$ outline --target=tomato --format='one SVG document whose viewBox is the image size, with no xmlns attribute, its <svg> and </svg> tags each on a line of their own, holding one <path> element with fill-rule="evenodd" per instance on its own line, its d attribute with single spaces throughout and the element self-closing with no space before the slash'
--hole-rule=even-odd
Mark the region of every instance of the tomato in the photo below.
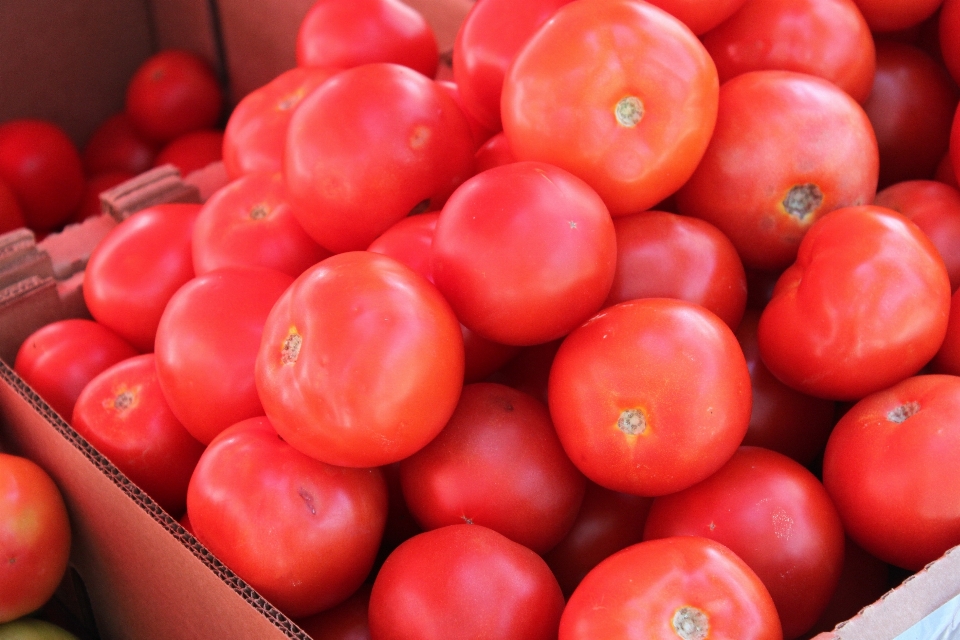
<svg viewBox="0 0 960 640">
<path fill-rule="evenodd" d="M 599 193 L 614 217 L 647 209 L 678 189 L 690 176 L 706 150 L 716 119 L 718 84 L 715 65 L 699 41 L 681 22 L 656 7 L 633 0 L 600 0 L 596 2 L 566 4 L 527 43 L 516 58 L 505 79 L 501 105 L 504 130 L 517 159 L 552 163 L 582 178 Z"/>
<path fill-rule="evenodd" d="M 464 386 L 459 402 L 449 422 L 429 444 L 400 463 L 400 478 L 406 504 L 424 530 L 465 522 L 488 527 L 542 555 L 550 550 L 567 534 L 575 519 L 584 493 L 585 479 L 566 456 L 552 425 L 547 407 L 531 396 L 500 384 L 478 383 Z"/>
<path fill-rule="evenodd" d="M 471 114 L 465 107 L 461 91 L 455 82 L 448 80 L 437 80 L 436 85 L 449 94 L 460 108 L 465 117 L 470 129 L 474 143 L 477 148 L 497 132 L 489 129 L 485 126 Z"/>
<path fill-rule="evenodd" d="M 193 267 L 198 275 L 226 266 L 258 266 L 271 268 L 296 278 L 309 267 L 331 255 L 329 251 L 320 246 L 309 237 L 298 222 L 290 204 L 282 176 L 278 173 L 251 173 L 230 183 L 217 191 L 206 201 L 197 217 L 193 232 L 192 247 Z"/>
<path fill-rule="evenodd" d="M 467 121 L 455 101 L 432 81 L 406 67 L 387 63 L 366 65 L 343 71 L 325 82 L 302 101 L 292 118 L 288 130 L 284 164 L 286 182 L 301 225 L 319 244 L 335 252 L 363 249 L 392 224 L 419 207 L 441 204 L 460 183 L 472 174 L 474 143 Z"/>
<path fill-rule="evenodd" d="M 761 315 L 758 331 L 760 354 L 768 369 L 787 385 L 809 395 L 838 400 L 856 400 L 914 374 L 934 356 L 945 337 L 950 303 L 950 284 L 946 268 L 934 245 L 915 224 L 893 211 L 878 206 L 847 207 L 828 214 L 812 227 L 801 244 L 797 260 L 778 280 L 773 297 Z"/>
<path fill-rule="evenodd" d="M 949 149 L 948 153 L 953 169 L 953 177 L 955 181 L 960 182 L 960 172 L 957 171 L 960 166 L 960 103 L 958 105 L 952 122 L 949 143 Z"/>
<path fill-rule="evenodd" d="M 944 0 L 940 11 L 938 27 L 939 43 L 944 63 L 954 81 L 960 83 L 960 39 L 956 38 L 960 24 L 960 0 Z"/>
<path fill-rule="evenodd" d="M 85 271 L 83 293 L 86 305 L 94 319 L 114 331 L 143 352 L 153 351 L 157 328 L 166 305 L 175 292 L 194 276 L 191 248 L 191 237 L 200 206 L 195 204 L 161 204 L 137 212 L 112 229 L 97 245 L 92 252 Z"/>
<path fill-rule="evenodd" d="M 855 0 L 873 32 L 889 32 L 907 28 L 919 24 L 932 15 L 943 2 L 943 0 Z"/>
<path fill-rule="evenodd" d="M 134 174 L 123 171 L 110 171 L 110 172 L 94 175 L 89 178 L 85 192 L 80 204 L 68 221 L 68 224 L 80 222 L 88 218 L 98 216 L 103 213 L 100 198 L 100 194 L 134 177 Z"/>
<path fill-rule="evenodd" d="M 556 11 L 571 0 L 536 0 L 519 3 L 508 0 L 493 0 L 474 4 L 461 24 L 454 44 L 452 65 L 455 80 L 463 100 L 464 109 L 492 132 L 500 131 L 501 127 L 500 103 L 505 74 L 518 52 L 529 39 Z"/>
<path fill-rule="evenodd" d="M 196 538 L 224 563 L 286 615 L 296 618 L 309 616 L 342 602 L 358 589 L 371 568 L 383 530 L 387 508 L 386 487 L 381 473 L 375 469 L 349 469 L 325 464 L 300 453 L 281 440 L 265 418 L 251 418 L 225 429 L 205 450 L 192 477 L 187 496 L 188 511 Z"/>
<path fill-rule="evenodd" d="M 489 377 L 489 381 L 501 383 L 529 394 L 545 403 L 548 403 L 548 380 L 553 361 L 563 339 L 559 339 L 553 341 L 519 349 L 518 353 L 493 374 Z"/>
<path fill-rule="evenodd" d="M 557 627 L 564 605 L 561 591 L 545 562 L 532 551 L 481 525 L 457 524 L 420 534 L 403 543 L 389 556 L 375 579 L 370 600 L 369 622 L 372 640 L 466 640 L 471 637 L 488 640 L 546 640 L 557 637 Z"/>
<path fill-rule="evenodd" d="M 84 319 L 67 319 L 45 325 L 29 336 L 20 346 L 14 364 L 14 370 L 22 378 L 66 421 L 72 416 L 76 400 L 89 381 L 113 364 L 137 355 L 137 351 L 116 333 L 96 322 Z"/>
<path fill-rule="evenodd" d="M 653 496 L 676 492 L 699 482 L 720 468 L 733 454 L 746 433 L 751 409 L 749 372 L 733 332 L 716 315 L 695 304 L 673 299 L 652 298 L 620 303 L 601 312 L 565 338 L 552 364 L 549 381 L 549 409 L 561 442 L 573 462 L 590 479 L 606 488 L 638 495 Z"/>
<path fill-rule="evenodd" d="M 853 0 L 748 0 L 732 17 L 702 38 L 704 45 L 716 64 L 721 83 L 748 71 L 765 70 L 784 70 L 806 73 L 824 78 L 844 90 L 857 102 L 863 103 L 870 93 L 875 69 L 875 46 L 870 29 Z"/>
<path fill-rule="evenodd" d="M 950 130 L 954 112 L 957 107 L 957 92 L 947 72 L 928 55 L 916 47 L 896 42 L 880 41 L 877 45 L 877 69 L 869 99 L 863 105 L 870 120 L 877 137 L 880 161 L 879 183 L 882 188 L 900 181 L 931 178 L 943 154 L 948 151 Z"/>
<path fill-rule="evenodd" d="M 296 622 L 313 640 L 370 640 L 368 614 L 371 586 L 365 584 L 345 601 L 337 606 Z"/>
<path fill-rule="evenodd" d="M 703 2 L 699 0 L 652 0 L 652 4 L 666 11 L 684 23 L 697 35 L 703 34 L 729 19 L 744 4 L 744 0 L 715 0 L 711 2 Z"/>
<path fill-rule="evenodd" d="M 20 228 L 25 226 L 26 222 L 21 208 L 16 199 L 16 196 L 3 179 L 0 179 L 0 234 Z"/>
<path fill-rule="evenodd" d="M 938 166 L 933 179 L 955 188 L 960 189 L 960 184 L 958 182 L 951 158 L 949 151 L 942 158 Z"/>
<path fill-rule="evenodd" d="M 288 127 L 293 114 L 303 99 L 339 70 L 313 67 L 297 67 L 281 74 L 263 86 L 247 94 L 232 111 L 225 128 L 222 152 L 224 165 L 229 178 L 236 179 L 247 173 L 258 172 L 280 172 Z"/>
<path fill-rule="evenodd" d="M 646 520 L 644 539 L 668 538 L 672 536 L 702 536 L 725 545 L 755 572 L 769 592 L 776 606 L 785 638 L 796 638 L 813 626 L 836 589 L 843 565 L 844 533 L 840 519 L 824 487 L 811 472 L 784 455 L 757 447 L 741 447 L 722 468 L 705 480 L 683 491 L 655 499 Z"/>
<path fill-rule="evenodd" d="M 475 156 L 475 168 L 477 173 L 499 166 L 512 163 L 517 161 L 515 156 L 509 146 L 509 142 L 502 131 L 486 141 L 478 150 Z"/>
<path fill-rule="evenodd" d="M 519 162 L 488 170 L 471 178 L 456 191 L 441 211 L 431 250 L 434 282 L 450 303 L 462 323 L 485 338 L 510 345 L 532 345 L 560 338 L 599 310 L 610 289 L 616 265 L 616 238 L 613 224 L 604 203 L 588 185 L 566 171 L 544 163 Z"/>
<path fill-rule="evenodd" d="M 145 354 L 119 362 L 102 372 L 85 386 L 75 405 L 71 422 L 72 427 L 172 516 L 177 517 L 185 511 L 187 488 L 195 466 L 205 447 L 190 435 L 172 413 L 160 389 L 154 354 Z"/>
<path fill-rule="evenodd" d="M 960 443 L 960 377 L 941 375 L 911 377 L 861 400 L 840 419 L 828 441 L 823 464 L 824 485 L 835 503 L 849 537 L 868 552 L 889 563 L 915 572 L 960 542 L 960 487 L 951 453 Z"/>
<path fill-rule="evenodd" d="M 68 513 L 57 485 L 43 469 L 29 459 L 0 452 L 0 624 L 12 621 L 38 609 L 52 597 L 66 571 L 71 547 L 71 531 Z"/>
<path fill-rule="evenodd" d="M 604 560 L 587 575 L 570 598 L 561 619 L 559 640 L 586 640 L 590 639 L 623 640 L 642 638 L 653 640 L 761 640 L 780 640 L 782 636 L 774 603 L 756 574 L 730 550 L 720 544 L 702 537 L 685 536 L 644 542 L 629 547 Z"/>
<path fill-rule="evenodd" d="M 612 286 L 604 307 L 633 299 L 662 297 L 686 300 L 703 306 L 716 314 L 732 329 L 736 329 L 743 315 L 747 299 L 746 275 L 736 249 L 727 237 L 710 223 L 698 219 L 653 210 L 616 218 L 614 222 L 617 240 L 617 267 Z"/>
<path fill-rule="evenodd" d="M 0 180 L 6 183 L 16 198 L 28 227 L 41 232 L 50 231 L 65 221 L 80 203 L 85 187 L 85 179 L 79 153 L 73 142 L 60 127 L 51 122 L 34 119 L 18 119 L 0 123 Z"/>
<path fill-rule="evenodd" d="M 184 177 L 213 163 L 221 161 L 224 135 L 221 131 L 212 129 L 203 129 L 180 135 L 165 145 L 158 153 L 154 162 L 154 166 L 161 166 L 165 164 L 173 164 Z"/>
<path fill-rule="evenodd" d="M 219 119 L 224 100 L 223 91 L 213 70 L 207 61 L 192 52 L 174 49 L 168 49 L 156 53 L 141 64 L 131 78 L 127 86 L 125 102 L 126 113 L 137 132 L 149 141 L 158 144 L 166 143 L 181 135 L 196 130 L 212 128 Z"/>
<path fill-rule="evenodd" d="M 845 206 L 871 203 L 877 185 L 878 155 L 875 137 L 866 114 L 853 98 L 826 80 L 790 71 L 753 71 L 738 76 L 722 85 L 717 126 L 702 162 L 677 195 L 678 213 L 698 217 L 714 224 L 730 238 L 747 267 L 766 270 L 781 270 L 794 261 L 801 239 L 814 222 L 828 211 Z"/>
<path fill-rule="evenodd" d="M 102 122 L 93 133 L 82 150 L 82 160 L 84 169 L 90 176 L 113 171 L 124 171 L 135 175 L 143 172 L 152 167 L 157 150 L 154 144 L 143 138 L 136 130 L 126 112 L 119 112 Z"/>
<path fill-rule="evenodd" d="M 306 13 L 300 25 L 296 41 L 296 57 L 298 66 L 307 66 L 345 69 L 369 63 L 394 63 L 406 66 L 432 78 L 436 72 L 439 56 L 436 38 L 429 24 L 419 12 L 399 0 L 358 0 L 350 2 L 341 2 L 337 0 L 317 0 Z"/>
<path fill-rule="evenodd" d="M 223 429 L 244 419 L 263 415 L 263 407 L 259 398 L 254 377 L 256 356 L 267 317 L 276 302 L 293 281 L 291 276 L 263 267 L 225 267 L 191 279 L 171 297 L 161 317 L 156 336 L 156 366 L 161 389 L 173 413 L 194 438 L 207 445 Z"/>
<path fill-rule="evenodd" d="M 543 557 L 556 577 L 564 594 L 568 598 L 589 571 L 603 560 L 618 551 L 641 541 L 643 529 L 652 499 L 608 490 L 588 480 L 583 500 L 575 520 L 567 535 Z"/>
<path fill-rule="evenodd" d="M 371 252 L 348 252 L 330 257 L 304 272 L 280 298 L 268 316 L 256 362 L 256 385 L 266 413 L 282 438 L 300 451 L 331 464 L 372 467 L 398 461 L 418 451 L 438 434 L 454 411 L 463 381 L 463 341 L 457 320 L 447 302 L 428 281 L 394 259 Z"/>
<path fill-rule="evenodd" d="M 930 363 L 931 370 L 935 373 L 942 373 L 960 376 L 960 294 L 958 289 L 951 297 L 946 335 L 936 354 Z"/>
<path fill-rule="evenodd" d="M 942 183 L 926 180 L 916 180 L 898 183 L 890 186 L 877 194 L 873 204 L 895 210 L 913 221 L 931 240 L 936 247 L 947 268 L 952 291 L 956 291 L 960 286 L 960 190 Z"/>
</svg>

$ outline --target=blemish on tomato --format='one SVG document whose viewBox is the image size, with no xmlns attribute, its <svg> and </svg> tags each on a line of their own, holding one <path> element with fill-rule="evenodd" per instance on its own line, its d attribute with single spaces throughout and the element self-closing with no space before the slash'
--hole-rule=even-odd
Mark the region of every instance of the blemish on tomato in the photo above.
<svg viewBox="0 0 960 640">
<path fill-rule="evenodd" d="M 705 640 L 708 636 L 710 627 L 707 614 L 703 611 L 695 607 L 689 606 L 683 606 L 675 611 L 672 621 L 673 628 L 677 636 L 683 640 Z"/>
<path fill-rule="evenodd" d="M 643 103 L 635 96 L 626 96 L 616 103 L 615 110 L 615 115 L 618 123 L 622 126 L 630 128 L 634 127 L 640 122 L 643 117 L 645 112 Z"/>
<path fill-rule="evenodd" d="M 915 401 L 910 401 L 888 412 L 886 416 L 887 420 L 898 424 L 902 423 L 920 411 L 921 407 L 919 403 Z"/>
<path fill-rule="evenodd" d="M 277 108 L 282 111 L 288 110 L 296 106 L 304 97 L 304 92 L 303 88 L 300 88 L 295 91 L 283 97 L 277 104 Z"/>
<path fill-rule="evenodd" d="M 416 150 L 420 149 L 426 145 L 430 139 L 431 135 L 431 131 L 430 128 L 424 125 L 416 125 L 412 131 L 409 140 L 410 147 Z"/>
<path fill-rule="evenodd" d="M 258 203 L 251 208 L 249 214 L 249 218 L 253 220 L 258 220 L 265 219 L 270 213 L 270 206 L 266 203 Z"/>
<path fill-rule="evenodd" d="M 302 336 L 297 332 L 296 328 L 292 327 L 288 335 L 283 342 L 281 349 L 281 363 L 284 365 L 292 365 L 297 361 L 302 344 Z"/>
<path fill-rule="evenodd" d="M 298 495 L 303 499 L 307 507 L 312 515 L 316 515 L 316 510 L 314 504 L 314 499 L 312 495 L 304 487 L 300 487 L 298 491 Z"/>
<path fill-rule="evenodd" d="M 646 416 L 642 410 L 633 408 L 624 410 L 620 415 L 618 419 L 617 426 L 622 432 L 628 435 L 637 435 L 645 432 L 647 424 Z"/>
<path fill-rule="evenodd" d="M 114 410 L 122 411 L 127 410 L 134 404 L 135 398 L 134 394 L 131 391 L 127 390 L 115 396 L 113 403 Z"/>
<path fill-rule="evenodd" d="M 799 221 L 804 222 L 819 209 L 823 202 L 823 193 L 817 185 L 812 183 L 806 183 L 804 184 L 794 185 L 786 194 L 781 203 L 785 211 Z"/>
</svg>

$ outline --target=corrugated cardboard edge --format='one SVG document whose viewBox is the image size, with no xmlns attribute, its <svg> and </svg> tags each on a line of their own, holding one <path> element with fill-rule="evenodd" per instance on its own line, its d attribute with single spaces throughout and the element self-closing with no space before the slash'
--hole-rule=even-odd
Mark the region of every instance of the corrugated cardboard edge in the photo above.
<svg viewBox="0 0 960 640">
<path fill-rule="evenodd" d="M 200 191 L 196 186 L 183 181 L 179 172 L 173 165 L 167 164 L 147 171 L 104 192 L 100 196 L 102 210 L 120 223 L 133 213 L 148 207 L 165 203 L 201 203 Z"/>
<path fill-rule="evenodd" d="M 230 638 L 236 640 L 310 639 L 306 634 L 215 557 L 75 431 L 6 365 L 0 362 L 0 417 L 4 424 L 4 446 L 12 452 L 29 457 L 46 469 L 64 493 L 75 538 L 71 561 L 85 581 L 103 639 L 172 640 L 182 638 Z M 251 607 L 238 607 L 241 600 Z"/>
</svg>

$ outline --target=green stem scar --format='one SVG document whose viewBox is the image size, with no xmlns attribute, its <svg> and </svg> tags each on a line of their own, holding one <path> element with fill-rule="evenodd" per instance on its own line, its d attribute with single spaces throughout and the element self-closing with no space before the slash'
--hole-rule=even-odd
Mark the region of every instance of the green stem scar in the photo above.
<svg viewBox="0 0 960 640">
<path fill-rule="evenodd" d="M 644 106 L 640 99 L 634 96 L 626 96 L 617 103 L 615 109 L 615 115 L 618 123 L 622 126 L 630 128 L 635 127 L 645 115 Z"/>
</svg>

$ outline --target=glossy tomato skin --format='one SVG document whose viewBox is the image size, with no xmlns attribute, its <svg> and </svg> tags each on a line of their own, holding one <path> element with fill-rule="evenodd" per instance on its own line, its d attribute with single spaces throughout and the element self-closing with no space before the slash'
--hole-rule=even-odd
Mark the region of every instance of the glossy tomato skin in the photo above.
<svg viewBox="0 0 960 640">
<path fill-rule="evenodd" d="M 398 0 L 361 0 L 347 3 L 334 0 L 317 0 L 307 12 L 299 28 L 296 43 L 297 65 L 303 67 L 350 68 L 370 63 L 393 63 L 407 66 L 430 78 L 435 75 L 438 64 L 438 47 L 435 36 L 430 26 L 421 14 L 411 7 Z"/>
<path fill-rule="evenodd" d="M 105 370 L 84 387 L 75 405 L 71 426 L 174 518 L 185 512 L 187 489 L 191 476 L 205 446 L 192 437 L 171 412 L 159 386 L 154 355 L 150 353 L 127 359 Z"/>
<path fill-rule="evenodd" d="M 679 491 L 711 475 L 731 457 L 743 438 L 749 422 L 751 404 L 749 372 L 734 334 L 716 315 L 695 304 L 673 299 L 652 298 L 621 303 L 603 311 L 564 338 L 551 367 L 548 393 L 551 416 L 567 455 L 589 479 L 607 488 L 637 495 L 654 496 Z"/>
<path fill-rule="evenodd" d="M 653 0 L 652 4 L 668 12 L 686 25 L 697 35 L 702 35 L 730 18 L 744 4 L 744 0 L 719 0 L 705 3 L 698 0 Z"/>
<path fill-rule="evenodd" d="M 207 445 L 220 431 L 237 422 L 264 414 L 255 383 L 255 362 L 266 320 L 273 306 L 294 280 L 291 276 L 274 270 L 260 267 L 225 267 L 191 279 L 176 292 L 163 312 L 157 331 L 155 354 L 160 387 L 173 413 L 194 438 Z"/>
<path fill-rule="evenodd" d="M 371 589 L 371 585 L 365 583 L 357 591 L 341 604 L 304 619 L 297 620 L 297 625 L 311 636 L 312 640 L 370 640 L 368 613 Z"/>
<path fill-rule="evenodd" d="M 815 220 L 827 212 L 843 206 L 869 204 L 876 192 L 879 160 L 876 139 L 864 110 L 847 94 L 826 80 L 793 71 L 767 71 L 746 72 L 725 83 L 721 88 L 717 124 L 705 156 L 690 179 L 677 194 L 678 213 L 698 217 L 714 224 L 731 239 L 747 268 L 779 271 L 794 261 L 800 241 Z"/>
<path fill-rule="evenodd" d="M 683 536 L 643 542 L 626 548 L 603 561 L 586 576 L 568 601 L 561 620 L 559 640 L 586 640 L 598 638 L 625 640 L 642 637 L 657 640 L 708 638 L 719 640 L 782 640 L 782 634 L 773 601 L 756 574 L 731 551 L 721 544 L 701 537 Z"/>
<path fill-rule="evenodd" d="M 426 445 L 443 427 L 453 412 L 462 387 L 464 360 L 462 335 L 454 312 L 433 285 L 407 267 L 388 256 L 362 251 L 334 255 L 304 272 L 279 299 L 268 317 L 256 364 L 256 383 L 265 411 L 280 435 L 296 449 L 331 464 L 368 467 L 400 461 Z"/>
<path fill-rule="evenodd" d="M 334 68 L 306 67 L 297 67 L 281 74 L 265 85 L 247 94 L 232 111 L 225 127 L 222 153 L 224 165 L 229 178 L 236 179 L 247 173 L 258 172 L 281 172 L 287 130 L 293 113 L 306 96 L 339 70 Z"/>
<path fill-rule="evenodd" d="M 830 399 L 855 400 L 889 386 L 919 371 L 937 353 L 946 333 L 950 301 L 950 284 L 946 268 L 934 245 L 915 224 L 894 211 L 874 206 L 847 207 L 828 214 L 812 227 L 801 244 L 797 260 L 778 280 L 773 297 L 761 315 L 758 336 L 761 357 L 770 371 L 785 384 L 807 394 Z"/>
<path fill-rule="evenodd" d="M 721 83 L 747 71 L 774 69 L 793 71 L 819 76 L 837 85 L 862 104 L 870 94 L 875 68 L 875 46 L 870 29 L 853 0 L 748 0 L 731 18 L 703 37 L 704 45 L 715 61 Z"/>
<path fill-rule="evenodd" d="M 702 220 L 661 211 L 649 211 L 616 218 L 614 222 L 617 240 L 617 268 L 612 286 L 604 307 L 633 299 L 659 297 L 683 299 L 703 306 L 719 316 L 732 329 L 736 329 L 743 315 L 747 299 L 746 273 L 735 247 L 716 227 Z"/>
<path fill-rule="evenodd" d="M 843 565 L 844 531 L 835 507 L 823 486 L 811 472 L 784 455 L 758 447 L 741 447 L 721 469 L 705 480 L 683 491 L 655 499 L 645 525 L 644 540 L 684 535 L 702 536 L 723 544 L 744 561 L 760 578 L 776 605 L 785 638 L 796 638 L 811 628 L 825 608 L 837 585 Z"/>
<path fill-rule="evenodd" d="M 557 637 L 557 628 L 564 605 L 560 588 L 544 561 L 532 551 L 481 525 L 457 524 L 420 534 L 400 545 L 387 559 L 374 582 L 370 603 L 370 627 L 372 640 L 464 640 L 481 637 L 487 640 L 510 640 L 514 639 L 545 640 Z"/>
<path fill-rule="evenodd" d="M 66 421 L 71 417 L 77 399 L 85 386 L 102 371 L 119 362 L 138 354 L 137 350 L 121 337 L 102 325 L 88 319 L 66 319 L 45 325 L 29 336 L 19 348 L 14 364 L 14 370 Z"/>
<path fill-rule="evenodd" d="M 282 176 L 278 173 L 250 173 L 219 189 L 205 203 L 197 216 L 192 239 L 192 264 L 198 276 L 226 266 L 260 266 L 283 272 L 295 278 L 308 268 L 332 255 L 306 234 L 293 212 Z"/>
<path fill-rule="evenodd" d="M 855 0 L 873 32 L 884 33 L 908 28 L 919 24 L 934 13 L 944 0 Z"/>
<path fill-rule="evenodd" d="M 960 488 L 951 451 L 955 451 L 960 434 L 960 377 L 941 375 L 914 376 L 863 399 L 847 412 L 834 429 L 825 452 L 823 470 L 824 484 L 836 505 L 849 536 L 867 551 L 884 561 L 916 572 L 960 541 Z"/>
<path fill-rule="evenodd" d="M 477 383 L 464 386 L 457 408 L 443 430 L 424 448 L 400 462 L 400 478 L 406 504 L 424 530 L 465 522 L 488 527 L 540 554 L 548 552 L 567 534 L 576 516 L 584 493 L 585 479 L 567 457 L 556 435 L 547 408 L 533 397 L 503 385 L 492 383 Z"/>
<path fill-rule="evenodd" d="M 596 192 L 580 179 L 555 166 L 538 162 L 517 162 L 480 173 L 459 187 L 441 211 L 431 249 L 434 282 L 450 303 L 462 323 L 485 338 L 506 344 L 521 346 L 543 343 L 561 337 L 599 310 L 611 286 L 616 264 L 616 236 L 610 215 Z"/>
<path fill-rule="evenodd" d="M 716 120 L 718 85 L 715 65 L 697 38 L 680 21 L 654 6 L 631 0 L 604 0 L 590 3 L 569 3 L 557 11 L 549 22 L 532 37 L 517 56 L 506 77 L 501 102 L 503 127 L 516 158 L 552 163 L 580 177 L 598 192 L 614 216 L 646 210 L 672 193 L 688 179 L 704 153 Z"/>
<path fill-rule="evenodd" d="M 43 232 L 50 231 L 65 221 L 79 204 L 85 188 L 85 180 L 80 155 L 74 143 L 60 127 L 51 122 L 37 119 L 19 119 L 0 123 L 0 177 L 15 194 L 27 224 L 32 229 Z"/>
<path fill-rule="evenodd" d="M 266 418 L 247 419 L 223 431 L 206 449 L 192 477 L 187 496 L 187 507 L 195 536 L 222 561 L 284 613 L 292 617 L 305 617 L 339 604 L 357 590 L 371 568 L 383 530 L 387 508 L 386 484 L 379 469 L 349 469 L 328 465 L 301 454 L 280 439 Z"/>
<path fill-rule="evenodd" d="M 136 130 L 148 140 L 157 144 L 164 144 L 185 133 L 213 127 L 219 118 L 223 103 L 223 91 L 212 68 L 204 59 L 189 51 L 173 49 L 167 49 L 154 54 L 140 65 L 128 83 L 125 102 L 125 110 Z"/>
<path fill-rule="evenodd" d="M 365 249 L 378 235 L 426 201 L 429 206 L 444 202 L 457 186 L 473 173 L 474 141 L 465 117 L 454 100 L 431 80 L 407 68 L 395 64 L 379 63 L 348 69 L 329 79 L 305 98 L 292 116 L 287 135 L 284 162 L 285 179 L 302 226 L 317 242 L 335 252 Z"/>
<path fill-rule="evenodd" d="M 44 469 L 26 458 L 0 452 L 0 573 L 0 624 L 12 621 L 38 609 L 53 596 L 67 568 L 71 545 L 71 531 L 68 513 L 59 489 Z"/>
<path fill-rule="evenodd" d="M 83 290 L 84 300 L 93 318 L 122 336 L 142 352 L 152 352 L 160 319 L 169 300 L 177 290 L 194 276 L 191 243 L 194 225 L 201 207 L 196 204 L 161 204 L 137 212 L 115 227 L 95 248 L 86 267 Z"/>
</svg>

